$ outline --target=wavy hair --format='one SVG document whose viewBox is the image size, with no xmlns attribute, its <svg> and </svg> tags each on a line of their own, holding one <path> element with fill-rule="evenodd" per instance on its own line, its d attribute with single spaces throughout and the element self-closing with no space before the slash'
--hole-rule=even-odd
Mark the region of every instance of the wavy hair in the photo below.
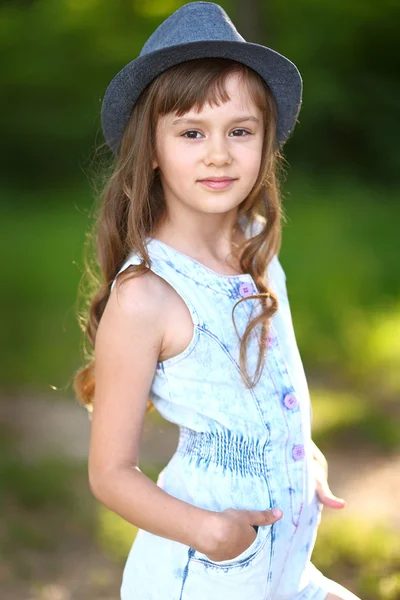
<svg viewBox="0 0 400 600">
<path fill-rule="evenodd" d="M 84 334 L 84 351 L 86 362 L 75 374 L 73 384 L 79 402 L 92 412 L 95 388 L 94 371 L 94 348 L 97 329 L 110 294 L 111 283 L 116 279 L 116 287 L 127 278 L 135 277 L 151 268 L 151 261 L 144 241 L 167 214 L 158 168 L 152 168 L 155 144 L 155 134 L 158 116 L 172 113 L 181 116 L 194 107 L 199 112 L 206 102 L 217 105 L 230 99 L 224 86 L 226 78 L 230 73 L 238 73 L 254 102 L 262 111 L 264 123 L 264 134 L 261 163 L 257 179 L 250 193 L 239 205 L 234 232 L 239 226 L 239 220 L 245 216 L 251 231 L 255 223 L 258 230 L 254 235 L 244 240 L 237 248 L 241 272 L 251 274 L 259 293 L 239 299 L 233 308 L 231 317 L 239 339 L 233 311 L 239 303 L 258 298 L 261 306 L 259 314 L 249 321 L 240 341 L 239 362 L 242 376 L 246 386 L 252 389 L 259 380 L 263 369 L 269 340 L 270 322 L 278 307 L 277 297 L 268 285 L 266 268 L 281 246 L 281 221 L 284 216 L 281 205 L 279 175 L 283 170 L 283 156 L 276 146 L 276 132 L 277 110 L 273 96 L 267 84 L 253 69 L 233 60 L 221 58 L 203 58 L 183 62 L 164 71 L 147 86 L 134 106 L 122 140 L 118 156 L 113 156 L 108 169 L 102 174 L 103 183 L 97 194 L 98 204 L 93 229 L 88 235 L 84 250 L 95 255 L 90 261 L 85 255 L 85 275 L 91 281 L 91 290 L 81 291 L 86 307 L 77 315 L 79 324 Z M 253 379 L 248 374 L 246 352 L 251 333 L 260 326 L 258 361 Z M 142 259 L 140 265 L 131 265 L 117 276 L 128 255 L 134 252 Z M 155 408 L 148 397 L 146 413 Z M 85 347 L 88 340 L 92 348 Z"/>
</svg>

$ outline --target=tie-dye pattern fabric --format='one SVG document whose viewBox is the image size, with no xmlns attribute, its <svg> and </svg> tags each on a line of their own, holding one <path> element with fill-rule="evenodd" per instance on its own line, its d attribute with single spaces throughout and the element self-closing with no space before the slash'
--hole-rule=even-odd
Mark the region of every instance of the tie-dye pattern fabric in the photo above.
<svg viewBox="0 0 400 600">
<path fill-rule="evenodd" d="M 264 370 L 258 384 L 251 390 L 246 388 L 239 374 L 239 343 L 231 317 L 232 309 L 237 300 L 257 292 L 251 275 L 221 275 L 157 239 L 147 238 L 152 271 L 168 282 L 182 298 L 190 312 L 194 327 L 192 340 L 182 353 L 157 364 L 150 392 L 152 401 L 163 417 L 179 426 L 180 434 L 177 450 L 159 476 L 157 484 L 174 497 L 208 510 L 221 511 L 227 508 L 258 510 L 279 507 L 283 512 L 283 518 L 273 525 L 259 526 L 255 541 L 235 559 L 216 562 L 193 548 L 139 529 L 125 564 L 121 589 L 121 600 L 323 600 L 328 592 L 327 581 L 310 561 L 323 506 L 317 498 L 312 465 L 311 430 L 311 409 L 308 387 L 293 328 L 287 293 L 285 273 L 276 255 L 267 268 L 269 284 L 277 293 L 280 305 L 272 320 L 271 336 Z M 240 336 L 244 332 L 251 310 L 258 311 L 258 300 L 250 299 L 235 308 L 235 319 Z M 254 333 L 248 349 L 248 373 L 254 374 L 259 343 Z M 119 272 L 140 259 L 132 253 Z"/>
</svg>

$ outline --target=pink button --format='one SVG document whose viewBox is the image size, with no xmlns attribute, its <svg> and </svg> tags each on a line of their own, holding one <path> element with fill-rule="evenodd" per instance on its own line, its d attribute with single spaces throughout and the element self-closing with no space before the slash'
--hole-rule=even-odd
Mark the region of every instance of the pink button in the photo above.
<svg viewBox="0 0 400 600">
<path fill-rule="evenodd" d="M 291 409 L 291 410 L 297 407 L 298 403 L 296 396 L 293 394 L 290 393 L 285 396 L 283 401 L 285 406 L 289 409 Z"/>
<path fill-rule="evenodd" d="M 302 445 L 294 445 L 292 449 L 292 456 L 295 461 L 302 460 L 304 457 L 305 452 L 304 451 L 304 446 Z"/>
<path fill-rule="evenodd" d="M 250 284 L 246 283 L 242 283 L 239 287 L 239 292 L 241 296 L 245 297 L 253 294 L 253 286 Z"/>
</svg>

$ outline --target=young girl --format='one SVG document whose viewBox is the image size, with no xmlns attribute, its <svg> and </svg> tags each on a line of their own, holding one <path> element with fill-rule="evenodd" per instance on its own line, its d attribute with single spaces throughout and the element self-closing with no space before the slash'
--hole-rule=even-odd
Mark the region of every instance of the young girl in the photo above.
<svg viewBox="0 0 400 600">
<path fill-rule="evenodd" d="M 278 258 L 281 236 L 281 207 L 277 176 L 281 147 L 292 131 L 301 105 L 302 80 L 294 63 L 269 48 L 244 41 L 221 6 L 208 2 L 192 2 L 181 7 L 157 28 L 144 45 L 140 55 L 117 74 L 108 87 L 102 106 L 102 123 L 106 142 L 115 155 L 115 166 L 105 188 L 97 226 L 97 254 L 104 280 L 92 301 L 86 331 L 95 351 L 91 362 L 76 375 L 75 386 L 79 398 L 93 414 L 88 477 L 93 493 L 102 503 L 139 528 L 124 568 L 121 600 L 310 600 L 357 599 L 352 593 L 322 575 L 310 561 L 323 506 L 317 493 L 316 462 L 324 459 L 312 443 L 310 429 L 311 408 L 307 384 L 294 335 L 283 270 Z M 180 426 L 179 446 L 155 484 L 139 470 L 140 439 L 145 415 L 154 405 L 166 419 Z"/>
</svg>

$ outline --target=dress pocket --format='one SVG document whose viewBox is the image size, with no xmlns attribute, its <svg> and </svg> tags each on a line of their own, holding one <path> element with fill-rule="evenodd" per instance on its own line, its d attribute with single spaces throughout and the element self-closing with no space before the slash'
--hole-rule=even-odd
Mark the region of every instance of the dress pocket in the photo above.
<svg viewBox="0 0 400 600">
<path fill-rule="evenodd" d="M 187 566 L 187 575 L 182 588 L 181 600 L 219 600 L 227 598 L 231 600 L 265 600 L 270 583 L 270 576 L 272 560 L 272 545 L 273 537 L 271 533 L 272 525 L 259 526 L 256 538 L 248 548 L 235 558 L 222 561 L 213 561 L 197 550 L 192 553 Z"/>
<path fill-rule="evenodd" d="M 248 562 L 254 559 L 261 551 L 264 546 L 267 542 L 271 532 L 271 525 L 264 526 L 258 526 L 256 536 L 252 543 L 244 551 L 234 558 L 220 561 L 213 561 L 204 554 L 198 551 L 194 551 L 192 558 L 193 561 L 199 561 L 206 564 L 217 567 L 221 567 L 225 569 L 244 566 Z"/>
</svg>

